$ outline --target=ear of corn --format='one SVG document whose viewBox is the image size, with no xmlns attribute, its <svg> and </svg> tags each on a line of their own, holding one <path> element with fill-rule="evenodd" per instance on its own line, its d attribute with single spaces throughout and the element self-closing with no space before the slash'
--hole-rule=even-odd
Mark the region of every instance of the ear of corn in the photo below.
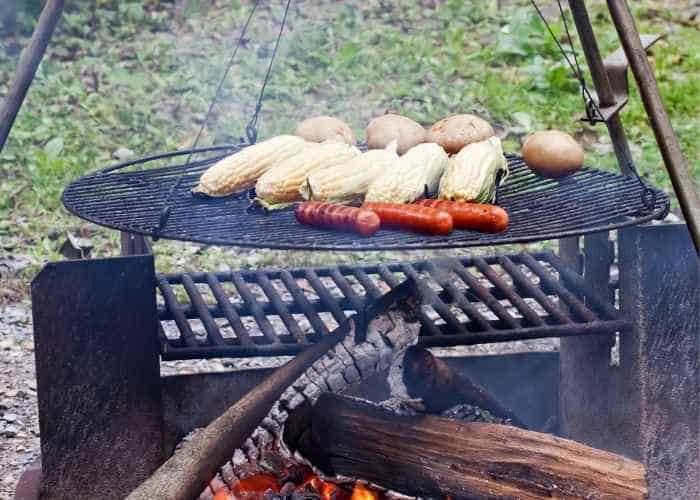
<svg viewBox="0 0 700 500">
<path fill-rule="evenodd" d="M 282 208 L 296 201 L 301 201 L 300 187 L 308 175 L 317 170 L 337 165 L 359 155 L 360 151 L 356 147 L 340 142 L 330 141 L 319 144 L 313 144 L 301 152 L 278 163 L 259 178 L 256 184 L 256 201 L 263 206 L 270 209 Z"/>
<path fill-rule="evenodd" d="M 244 148 L 240 151 L 219 161 L 203 173 L 198 184 L 192 192 L 214 197 L 222 197 L 253 186 L 256 180 L 273 165 L 302 151 L 308 144 L 305 140 L 299 137 L 290 135 L 280 135 Z"/>
<path fill-rule="evenodd" d="M 300 188 L 300 193 L 303 199 L 329 202 L 350 204 L 362 201 L 371 182 L 392 166 L 399 158 L 396 151 L 398 142 L 392 141 L 386 149 L 370 150 L 340 164 L 319 169 L 310 173 Z"/>
<path fill-rule="evenodd" d="M 502 170 L 507 176 L 508 170 L 508 163 L 503 154 L 500 138 L 496 137 L 491 138 L 465 146 L 459 153 L 451 158 L 440 183 L 438 197 L 447 200 L 483 203 L 491 203 L 495 196 L 497 174 Z M 504 175 L 501 180 L 505 179 Z"/>
<path fill-rule="evenodd" d="M 430 193 L 436 192 L 442 175 L 448 161 L 448 156 L 440 146 L 434 143 L 424 143 L 415 146 L 409 150 L 394 163 L 392 167 L 387 170 L 370 184 L 365 201 L 374 202 L 410 203 L 420 198 L 425 194 L 426 190 Z"/>
</svg>

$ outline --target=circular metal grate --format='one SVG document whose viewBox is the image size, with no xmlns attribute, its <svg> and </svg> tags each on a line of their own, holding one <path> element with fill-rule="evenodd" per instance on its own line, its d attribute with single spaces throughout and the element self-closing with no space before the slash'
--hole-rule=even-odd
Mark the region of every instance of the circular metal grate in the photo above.
<svg viewBox="0 0 700 500">
<path fill-rule="evenodd" d="M 510 227 L 500 235 L 457 230 L 447 236 L 428 236 L 402 231 L 382 230 L 372 237 L 363 238 L 351 233 L 319 229 L 298 224 L 291 208 L 266 214 L 247 211 L 249 203 L 246 192 L 221 199 L 202 199 L 194 197 L 189 193 L 203 171 L 225 154 L 230 154 L 242 146 L 221 146 L 195 150 L 198 155 L 207 153 L 216 155 L 185 165 L 177 163 L 176 159 L 191 152 L 185 151 L 156 155 L 107 168 L 74 181 L 63 192 L 63 204 L 75 215 L 100 225 L 128 232 L 152 235 L 167 202 L 172 206 L 168 223 L 159 234 L 161 238 L 198 242 L 207 244 L 286 249 L 349 250 L 368 250 L 448 248 L 531 242 L 610 230 L 664 217 L 669 207 L 669 196 L 657 189 L 656 204 L 652 210 L 646 210 L 641 199 L 641 187 L 635 178 L 587 168 L 561 180 L 546 179 L 532 174 L 520 157 L 508 156 L 511 174 L 499 189 L 498 202 L 510 215 Z M 149 168 L 155 162 L 173 158 L 172 166 Z M 182 174 L 182 179 L 168 202 L 168 194 Z"/>
</svg>

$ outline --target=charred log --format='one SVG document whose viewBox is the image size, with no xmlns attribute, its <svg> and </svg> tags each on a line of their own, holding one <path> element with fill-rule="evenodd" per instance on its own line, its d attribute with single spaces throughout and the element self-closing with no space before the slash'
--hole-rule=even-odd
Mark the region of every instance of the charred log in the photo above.
<svg viewBox="0 0 700 500">
<path fill-rule="evenodd" d="M 504 498 L 533 499 L 569 498 L 602 499 L 643 499 L 648 497 L 644 465 L 627 458 L 553 436 L 502 425 L 478 423 L 462 423 L 438 417 L 397 415 L 369 403 L 324 393 L 314 406 L 304 405 L 290 415 L 285 432 L 286 443 L 298 450 L 326 473 L 366 479 L 384 487 L 409 495 L 426 497 L 449 496 L 455 499 L 481 499 Z"/>
<path fill-rule="evenodd" d="M 404 383 L 411 397 L 421 397 L 428 413 L 441 413 L 448 409 L 465 403 L 488 411 L 493 415 L 507 422 L 522 428 L 526 427 L 514 412 L 505 406 L 481 385 L 475 383 L 468 378 L 458 374 L 448 366 L 445 362 L 434 356 L 425 348 L 415 346 L 408 349 L 404 358 L 403 368 Z"/>
</svg>

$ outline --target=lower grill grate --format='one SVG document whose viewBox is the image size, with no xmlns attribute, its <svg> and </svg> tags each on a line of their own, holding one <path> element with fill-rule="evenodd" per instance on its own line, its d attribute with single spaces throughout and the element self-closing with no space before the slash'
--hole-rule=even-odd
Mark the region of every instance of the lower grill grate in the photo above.
<svg viewBox="0 0 700 500">
<path fill-rule="evenodd" d="M 421 344 L 428 347 L 467 345 L 539 338 L 625 332 L 629 326 L 614 307 L 588 289 L 579 274 L 568 267 L 552 252 L 489 257 L 473 257 L 404 263 L 281 270 L 159 275 L 157 280 L 162 358 L 167 360 L 202 358 L 292 355 L 331 331 L 348 316 L 361 309 L 367 299 L 376 299 L 407 278 L 413 278 L 420 283 L 424 304 L 419 314 L 421 325 Z"/>
</svg>

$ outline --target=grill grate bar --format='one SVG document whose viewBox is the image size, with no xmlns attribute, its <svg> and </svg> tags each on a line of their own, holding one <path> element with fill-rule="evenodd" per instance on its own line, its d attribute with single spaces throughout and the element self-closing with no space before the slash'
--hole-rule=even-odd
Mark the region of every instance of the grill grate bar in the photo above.
<svg viewBox="0 0 700 500">
<path fill-rule="evenodd" d="M 378 265 L 377 268 L 377 272 L 388 285 L 393 288 L 393 287 L 397 286 L 400 282 L 393 272 L 385 265 Z"/>
<path fill-rule="evenodd" d="M 441 335 L 440 331 L 431 319 L 422 311 L 421 311 L 418 316 L 419 321 L 421 325 L 421 331 L 424 336 Z M 386 283 L 393 288 L 399 285 L 400 281 L 388 266 L 384 265 L 377 266 L 377 271 Z M 400 269 L 400 265 L 390 266 L 395 270 Z"/>
<path fill-rule="evenodd" d="M 351 271 L 365 289 L 370 297 L 375 300 L 381 297 L 384 293 L 377 287 L 373 281 L 361 268 L 357 267 L 352 267 Z"/>
<path fill-rule="evenodd" d="M 513 261 L 505 255 L 499 259 L 500 264 L 510 275 L 516 285 L 525 289 L 529 292 L 546 312 L 558 322 L 562 324 L 566 324 L 572 321 L 563 313 L 559 307 L 551 302 L 542 290 L 535 285 L 527 278 Z"/>
<path fill-rule="evenodd" d="M 452 313 L 447 305 L 439 298 L 438 294 L 434 291 L 426 284 L 421 291 L 426 300 L 435 311 L 445 322 L 448 327 L 456 334 L 466 334 L 467 332 L 463 325 Z M 402 264 L 401 266 L 404 273 L 407 277 L 412 278 L 418 283 L 424 282 L 414 267 L 408 264 Z"/>
<path fill-rule="evenodd" d="M 160 276 L 157 279 L 157 285 L 163 297 L 165 305 L 169 309 L 176 324 L 186 345 L 190 347 L 195 347 L 199 346 L 199 342 L 196 339 L 188 321 L 187 320 L 168 281 L 164 277 Z"/>
<path fill-rule="evenodd" d="M 580 290 L 590 290 L 586 295 L 586 301 L 592 305 L 595 311 L 601 311 L 603 315 L 606 319 L 619 317 L 619 312 L 606 300 L 602 300 L 596 294 L 592 293 L 581 276 L 570 268 L 556 255 L 550 252 L 547 252 L 539 256 L 544 260 L 550 264 L 560 275 L 564 280 Z"/>
<path fill-rule="evenodd" d="M 268 340 L 271 344 L 279 344 L 280 340 L 274 328 L 271 324 L 262 308 L 248 287 L 247 283 L 240 273 L 234 271 L 231 275 L 231 279 L 241 297 L 251 312 L 262 333 Z"/>
<path fill-rule="evenodd" d="M 496 299 L 488 289 L 481 285 L 469 271 L 460 266 L 455 266 L 453 270 L 466 284 L 471 292 L 483 303 L 502 321 L 510 328 L 519 328 L 520 324 L 514 317 L 510 315 L 503 305 Z"/>
<path fill-rule="evenodd" d="M 241 345 L 246 347 L 250 347 L 254 345 L 247 330 L 243 324 L 239 315 L 227 297 L 216 275 L 212 273 L 206 273 L 206 281 L 212 292 L 220 308 L 232 329 L 240 341 Z"/>
<path fill-rule="evenodd" d="M 304 345 L 309 344 L 304 333 L 299 326 L 290 313 L 284 302 L 281 298 L 268 278 L 264 273 L 258 273 L 257 278 L 258 283 L 261 287 L 275 309 L 288 330 L 300 344 Z"/>
<path fill-rule="evenodd" d="M 529 324 L 538 326 L 543 324 L 543 321 L 537 313 L 525 302 L 521 296 L 515 293 L 506 283 L 489 265 L 483 258 L 476 258 L 474 262 L 478 270 L 495 285 L 509 302 L 515 306 Z"/>
<path fill-rule="evenodd" d="M 182 279 L 182 284 L 206 331 L 207 335 L 207 341 L 212 344 L 217 345 L 223 345 L 225 342 L 220 332 L 218 325 L 212 316 L 199 291 L 192 279 L 188 274 L 183 274 Z"/>
<path fill-rule="evenodd" d="M 290 272 L 284 270 L 280 272 L 280 278 L 283 283 L 292 296 L 295 302 L 300 308 L 311 325 L 314 331 L 322 335 L 330 333 L 324 322 L 317 313 L 316 308 L 311 304 L 297 284 L 293 276 Z"/>
<path fill-rule="evenodd" d="M 330 269 L 330 276 L 343 294 L 350 302 L 354 310 L 358 311 L 363 309 L 365 301 L 361 297 L 357 295 L 348 281 L 338 269 Z"/>
<path fill-rule="evenodd" d="M 575 295 L 565 288 L 561 286 L 561 284 L 558 280 L 553 278 L 551 274 L 535 259 L 527 254 L 521 256 L 523 262 L 540 278 L 541 282 L 557 292 L 556 293 L 571 309 L 579 318 L 586 322 L 590 322 L 595 320 L 595 316 L 593 312 L 586 307 Z"/>
<path fill-rule="evenodd" d="M 512 341 L 527 340 L 542 338 L 557 338 L 577 336 L 611 334 L 617 332 L 626 332 L 630 330 L 630 324 L 622 319 L 612 321 L 574 324 L 569 326 L 563 325 L 547 325 L 524 328 L 517 330 L 496 331 L 491 333 L 482 332 L 457 335 L 446 333 L 441 335 L 421 337 L 420 344 L 424 347 L 440 347 L 463 346 Z"/>
<path fill-rule="evenodd" d="M 479 329 L 483 331 L 492 331 L 493 329 L 490 324 L 476 309 L 466 298 L 464 293 L 449 279 L 443 279 L 440 284 L 446 291 L 449 298 L 466 314 L 469 319 L 478 325 Z M 429 272 L 434 276 L 440 275 L 441 271 L 431 262 L 429 262 L 426 267 Z M 450 266 L 450 271 L 452 270 L 452 266 Z"/>
<path fill-rule="evenodd" d="M 164 360 L 224 356 L 268 356 L 297 354 L 306 345 L 317 341 L 353 312 L 364 310 L 367 301 L 382 296 L 385 287 L 392 289 L 408 278 L 417 282 L 425 304 L 417 314 L 421 323 L 420 344 L 429 347 L 463 345 L 535 338 L 612 333 L 618 331 L 627 331 L 629 327 L 615 308 L 596 297 L 577 272 L 565 266 L 553 253 L 542 252 L 508 256 L 451 258 L 434 261 L 281 270 L 216 273 L 188 273 L 164 276 L 158 275 L 157 286 L 163 296 L 164 305 L 159 311 L 160 321 L 174 321 L 180 331 L 178 338 L 168 338 L 162 328 L 158 332 Z M 201 343 L 194 334 L 189 321 L 202 321 L 207 338 Z M 237 338 L 222 336 L 220 322 L 215 318 L 226 318 Z M 188 298 L 183 304 L 177 302 L 174 286 L 183 286 Z M 238 293 L 233 301 L 222 284 L 232 283 Z M 204 286 L 209 286 L 217 305 L 206 303 Z M 514 310 L 500 301 L 507 299 Z M 270 322 L 273 316 L 282 322 Z"/>
<path fill-rule="evenodd" d="M 343 323 L 346 319 L 345 313 L 344 313 L 325 286 L 324 286 L 319 277 L 313 269 L 307 269 L 305 273 L 305 277 L 316 293 L 319 297 L 320 301 L 326 306 L 333 316 L 338 324 L 339 325 Z"/>
</svg>

